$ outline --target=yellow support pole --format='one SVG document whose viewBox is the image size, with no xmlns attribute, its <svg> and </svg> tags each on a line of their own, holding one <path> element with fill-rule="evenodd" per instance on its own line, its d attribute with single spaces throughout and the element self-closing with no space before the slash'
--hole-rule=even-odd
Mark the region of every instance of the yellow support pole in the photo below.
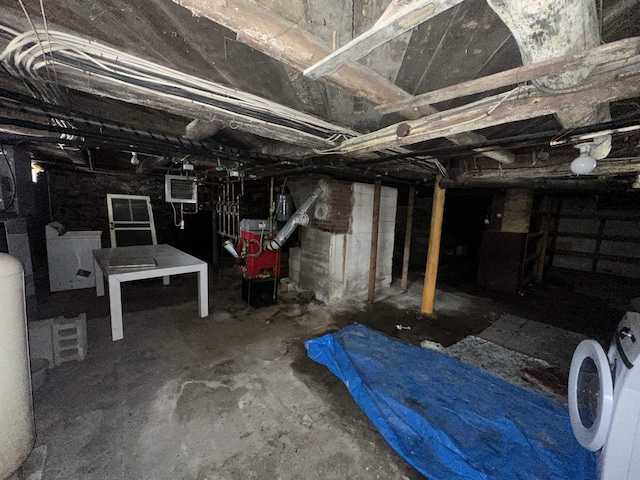
<svg viewBox="0 0 640 480">
<path fill-rule="evenodd" d="M 435 182 L 432 209 L 430 233 L 423 291 L 421 308 L 421 312 L 427 314 L 432 314 L 434 311 L 434 306 L 436 287 L 436 283 L 440 251 L 445 198 L 445 190 L 440 187 L 439 183 L 442 177 L 437 175 Z"/>
</svg>

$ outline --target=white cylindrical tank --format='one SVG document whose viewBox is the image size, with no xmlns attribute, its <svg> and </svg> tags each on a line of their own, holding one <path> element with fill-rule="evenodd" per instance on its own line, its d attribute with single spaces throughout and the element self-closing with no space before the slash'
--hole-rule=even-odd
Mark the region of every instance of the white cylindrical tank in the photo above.
<svg viewBox="0 0 640 480">
<path fill-rule="evenodd" d="M 32 403 L 24 289 L 24 275 L 21 263 L 16 258 L 0 252 L 0 479 L 4 479 L 17 470 L 32 450 L 35 438 L 35 430 Z"/>
</svg>

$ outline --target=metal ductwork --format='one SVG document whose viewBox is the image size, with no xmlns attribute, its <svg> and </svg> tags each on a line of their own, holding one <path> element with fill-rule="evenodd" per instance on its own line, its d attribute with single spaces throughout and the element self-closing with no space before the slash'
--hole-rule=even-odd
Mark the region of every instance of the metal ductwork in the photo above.
<svg viewBox="0 0 640 480">
<path fill-rule="evenodd" d="M 320 183 L 316 187 L 289 219 L 282 229 L 278 231 L 278 232 L 274 238 L 270 240 L 265 240 L 263 247 L 265 250 L 274 251 L 280 249 L 294 232 L 298 225 L 307 226 L 310 220 L 307 212 L 325 192 L 325 188 Z"/>
</svg>

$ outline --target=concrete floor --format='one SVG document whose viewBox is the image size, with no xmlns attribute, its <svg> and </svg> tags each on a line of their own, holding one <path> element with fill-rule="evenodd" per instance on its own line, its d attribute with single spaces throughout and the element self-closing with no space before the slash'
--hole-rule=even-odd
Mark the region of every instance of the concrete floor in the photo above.
<svg viewBox="0 0 640 480">
<path fill-rule="evenodd" d="M 500 301 L 442 289 L 437 296 L 437 315 L 428 319 L 418 314 L 421 285 L 418 278 L 406 294 L 395 288 L 380 293 L 376 305 L 349 302 L 330 307 L 313 303 L 299 304 L 292 292 L 277 305 L 255 311 L 241 302 L 239 278 L 229 271 L 226 277 L 211 280 L 210 317 L 202 319 L 197 316 L 195 276 L 174 277 L 170 286 L 163 287 L 160 280 L 123 284 L 124 340 L 111 343 L 107 297 L 96 298 L 92 290 L 56 293 L 40 302 L 41 317 L 87 313 L 88 355 L 84 362 L 71 362 L 49 371 L 46 383 L 34 395 L 38 445 L 47 445 L 48 451 L 44 479 L 226 479 L 417 479 L 424 478 L 405 463 L 386 443 L 355 404 L 344 386 L 326 368 L 308 360 L 302 342 L 357 321 L 414 344 L 427 340 L 447 346 L 485 330 L 511 307 Z"/>
</svg>

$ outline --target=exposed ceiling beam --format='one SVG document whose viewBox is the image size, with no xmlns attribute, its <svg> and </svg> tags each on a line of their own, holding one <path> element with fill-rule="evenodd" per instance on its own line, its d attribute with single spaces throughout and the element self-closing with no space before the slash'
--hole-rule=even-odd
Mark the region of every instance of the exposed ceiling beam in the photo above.
<svg viewBox="0 0 640 480">
<path fill-rule="evenodd" d="M 596 47 L 601 44 L 599 25 L 596 9 L 596 0 L 487 0 L 488 4 L 502 20 L 510 30 L 519 47 L 523 63 L 528 64 Z M 579 108 L 569 105 L 556 112 L 556 117 L 564 128 L 589 125 L 611 120 L 609 104 L 584 104 Z M 580 86 L 590 70 L 583 68 L 565 71 L 561 75 L 549 76 L 540 79 L 536 84 L 542 89 L 561 91 L 571 90 Z M 595 158 L 604 158 L 609 154 L 611 147 L 611 138 L 606 136 L 596 140 L 590 154 Z"/>
<path fill-rule="evenodd" d="M 407 145 L 466 131 L 472 128 L 479 129 L 553 114 L 568 106 L 579 108 L 584 106 L 640 96 L 640 82 L 638 78 L 640 71 L 640 64 L 634 63 L 625 72 L 608 75 L 599 82 L 575 91 L 551 95 L 542 93 L 532 86 L 523 86 L 509 92 L 488 98 L 444 112 L 390 126 L 372 133 L 344 141 L 340 146 L 325 153 L 348 154 L 376 151 Z"/>
<path fill-rule="evenodd" d="M 462 2 L 462 0 L 393 0 L 378 22 L 373 27 L 310 67 L 304 70 L 304 75 L 314 80 L 334 72 L 346 64 L 360 59 L 377 47 L 410 30 L 421 23 Z"/>
<path fill-rule="evenodd" d="M 296 24 L 281 17 L 272 11 L 248 0 L 171 0 L 190 10 L 194 15 L 205 17 L 237 33 L 237 40 L 269 56 L 302 72 L 307 68 L 331 53 L 331 47 Z M 394 102 L 413 97 L 412 95 L 393 84 L 371 70 L 356 62 L 351 62 L 323 79 L 375 104 Z M 446 137 L 457 144 L 479 143 L 487 139 L 476 133 L 467 132 Z M 483 154 L 502 163 L 511 163 L 516 159 L 514 154 L 504 150 L 497 150 Z M 408 118 L 414 118 L 438 112 L 430 106 L 418 111 L 401 112 Z"/>
<path fill-rule="evenodd" d="M 592 178 L 587 181 L 578 178 L 562 179 L 554 178 L 550 179 L 542 178 L 516 178 L 502 179 L 498 178 L 470 180 L 461 182 L 443 178 L 439 184 L 441 188 L 452 189 L 452 188 L 471 189 L 494 189 L 517 188 L 525 188 L 549 191 L 565 191 L 576 192 L 583 191 L 592 193 L 602 191 L 600 192 L 610 193 L 614 191 L 626 191 L 629 187 L 628 182 L 608 179 Z"/>
<path fill-rule="evenodd" d="M 506 168 L 498 169 L 488 168 L 469 170 L 460 174 L 456 177 L 456 181 L 461 182 L 476 180 L 487 180 L 491 179 L 504 180 L 531 178 L 558 178 L 576 176 L 571 172 L 569 162 L 548 166 L 524 166 L 516 167 L 510 166 Z M 640 157 L 629 157 L 625 158 L 611 158 L 598 161 L 598 165 L 592 173 L 585 175 L 585 177 L 592 177 L 616 175 L 636 173 L 640 170 Z"/>
<path fill-rule="evenodd" d="M 598 65 L 603 65 L 627 60 L 640 54 L 640 37 L 633 37 L 623 40 L 603 45 L 576 55 L 566 55 L 534 63 L 465 82 L 418 95 L 410 99 L 390 104 L 380 105 L 374 108 L 382 113 L 390 113 L 423 106 L 484 92 L 498 88 L 525 82 L 548 75 L 559 74 L 572 69 L 586 68 L 591 70 Z"/>
<path fill-rule="evenodd" d="M 55 76 L 41 75 L 40 80 L 94 95 L 106 97 L 179 115 L 209 122 L 213 119 L 221 124 L 267 138 L 278 140 L 309 148 L 327 147 L 335 144 L 320 135 L 285 124 L 291 118 L 304 117 L 306 122 L 314 126 L 319 125 L 323 128 L 334 128 L 336 132 L 357 133 L 343 127 L 331 124 L 312 116 L 248 93 L 235 90 L 231 90 L 258 110 L 266 108 L 278 109 L 283 117 L 283 121 L 267 121 L 257 116 L 253 116 L 251 109 L 248 113 L 237 113 L 231 109 L 211 103 L 196 102 L 184 95 L 177 94 L 160 94 L 151 87 L 140 85 L 113 77 L 108 68 L 101 72 L 86 71 L 80 63 L 70 62 L 64 64 L 66 50 L 60 48 L 48 63 L 48 68 L 55 71 Z M 3 12 L 3 24 L 9 24 L 13 28 L 32 35 L 31 25 L 13 11 Z M 40 38 L 47 38 L 42 42 L 52 42 L 60 32 L 69 32 L 64 28 L 49 22 L 47 35 L 41 34 Z M 6 68 L 18 77 L 26 74 L 19 69 L 23 66 L 18 64 L 13 68 Z M 8 39 L 1 37 L 0 42 L 0 51 L 11 45 Z M 215 89 L 218 84 L 226 95 L 230 91 L 228 87 L 212 82 L 208 83 Z M 116 62 L 120 52 L 102 43 L 111 55 L 116 54 Z M 160 66 L 170 73 L 178 75 L 177 71 Z M 7 57 L 2 61 L 11 63 L 11 59 Z M 38 29 L 40 20 L 34 19 Z M 9 52 L 15 56 L 17 48 Z M 129 55 L 123 52 L 122 57 Z M 75 52 L 74 48 L 67 49 Z"/>
</svg>

